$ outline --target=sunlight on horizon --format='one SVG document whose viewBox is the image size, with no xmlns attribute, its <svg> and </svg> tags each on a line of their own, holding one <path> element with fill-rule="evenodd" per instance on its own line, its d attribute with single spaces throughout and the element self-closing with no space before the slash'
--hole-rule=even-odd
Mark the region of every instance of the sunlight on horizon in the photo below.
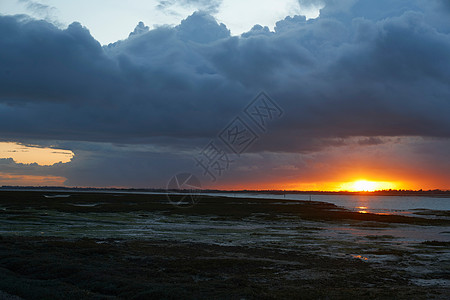
<svg viewBox="0 0 450 300">
<path fill-rule="evenodd" d="M 395 181 L 383 181 L 369 180 L 360 178 L 356 178 L 351 181 L 326 181 L 302 183 L 283 184 L 281 189 L 277 186 L 273 187 L 274 190 L 279 189 L 293 191 L 305 191 L 328 192 L 371 192 L 385 190 L 414 189 L 418 190 L 424 188 L 419 185 L 416 186 L 412 185 L 409 182 L 393 180 Z"/>
<path fill-rule="evenodd" d="M 363 192 L 371 192 L 379 190 L 397 189 L 397 185 L 391 182 L 371 181 L 363 179 L 361 179 L 353 182 L 348 182 L 341 185 L 340 190 L 342 191 Z"/>
<path fill-rule="evenodd" d="M 57 163 L 66 163 L 71 161 L 74 156 L 73 152 L 69 150 L 50 148 L 41 147 L 33 145 L 25 145 L 13 142 L 0 142 L 0 159 L 5 159 L 12 158 L 16 163 L 29 164 L 35 163 L 41 166 L 49 166 L 53 165 Z"/>
</svg>

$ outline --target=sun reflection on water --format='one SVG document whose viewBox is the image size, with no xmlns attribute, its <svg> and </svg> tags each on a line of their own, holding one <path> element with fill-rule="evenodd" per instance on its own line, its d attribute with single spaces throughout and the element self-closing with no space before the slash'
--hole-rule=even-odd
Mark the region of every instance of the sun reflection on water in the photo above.
<svg viewBox="0 0 450 300">
<path fill-rule="evenodd" d="M 367 208 L 369 207 L 365 206 L 360 206 L 358 207 L 357 208 L 359 213 L 368 213 Z"/>
</svg>

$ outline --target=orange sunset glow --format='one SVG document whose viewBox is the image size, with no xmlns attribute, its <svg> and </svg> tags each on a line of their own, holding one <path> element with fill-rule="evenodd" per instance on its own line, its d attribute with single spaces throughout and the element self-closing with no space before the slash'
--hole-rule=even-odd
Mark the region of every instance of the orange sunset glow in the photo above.
<svg viewBox="0 0 450 300">
<path fill-rule="evenodd" d="M 398 189 L 396 188 L 398 188 L 395 183 L 388 182 L 384 182 L 372 181 L 361 179 L 363 180 L 359 180 L 352 182 L 342 184 L 340 190 L 345 191 L 351 191 L 356 192 L 363 191 L 370 192 L 378 190 Z"/>
<path fill-rule="evenodd" d="M 221 189 L 228 190 L 242 190 L 246 189 L 263 190 L 275 190 L 298 191 L 326 191 L 337 192 L 341 191 L 354 192 L 369 192 L 385 190 L 416 189 L 420 189 L 420 186 L 417 186 L 405 184 L 399 181 L 381 181 L 361 179 L 355 179 L 357 180 L 340 182 L 332 181 L 328 182 L 324 181 L 320 181 L 311 183 L 303 183 L 299 182 L 289 183 L 278 182 L 256 183 L 254 184 L 248 183 L 240 185 L 226 185 L 220 186 Z"/>
<path fill-rule="evenodd" d="M 9 174 L 0 172 L 0 185 L 15 186 L 21 186 L 19 185 L 26 186 L 63 186 L 66 178 L 58 176 L 47 176 L 27 175 L 23 175 Z"/>
<path fill-rule="evenodd" d="M 391 180 L 370 179 L 370 177 L 350 179 L 345 179 L 341 181 L 329 180 L 331 181 L 318 180 L 315 182 L 303 182 L 299 181 L 285 182 L 280 181 L 264 182 L 247 182 L 239 184 L 221 185 L 217 187 L 224 190 L 275 190 L 298 191 L 310 191 L 351 192 L 370 192 L 386 190 L 431 190 L 438 189 L 447 190 L 444 179 L 434 178 L 414 178 L 416 177 L 396 178 L 385 176 Z M 208 185 L 203 188 L 210 188 Z"/>
<path fill-rule="evenodd" d="M 45 166 L 49 166 L 59 162 L 63 163 L 67 163 L 73 158 L 74 154 L 73 151 L 56 149 L 52 148 L 35 146 L 31 145 L 26 145 L 10 142 L 0 142 L 0 158 L 11 158 L 17 163 L 26 164 L 30 164 L 35 163 L 39 165 Z"/>
</svg>

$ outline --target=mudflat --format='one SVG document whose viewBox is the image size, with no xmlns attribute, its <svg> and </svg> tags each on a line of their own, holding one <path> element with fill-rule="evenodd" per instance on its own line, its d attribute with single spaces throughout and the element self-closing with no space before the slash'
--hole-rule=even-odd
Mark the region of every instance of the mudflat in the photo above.
<svg viewBox="0 0 450 300">
<path fill-rule="evenodd" d="M 0 192 L 0 291 L 26 299 L 280 299 L 420 299 L 450 299 L 450 243 L 445 239 L 450 231 L 450 219 L 436 217 L 430 218 L 383 215 L 353 212 L 328 203 L 202 196 L 197 198 L 195 205 L 172 206 L 165 195 L 147 195 L 104 193 L 67 193 L 68 197 L 50 197 L 52 192 Z M 182 195 L 171 195 L 172 201 L 181 200 Z"/>
</svg>

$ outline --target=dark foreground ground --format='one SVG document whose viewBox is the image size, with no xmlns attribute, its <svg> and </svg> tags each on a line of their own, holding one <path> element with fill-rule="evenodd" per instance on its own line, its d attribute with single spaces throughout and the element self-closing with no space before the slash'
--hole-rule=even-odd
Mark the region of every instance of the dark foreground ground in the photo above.
<svg viewBox="0 0 450 300">
<path fill-rule="evenodd" d="M 450 278 L 449 260 L 444 259 L 436 264 L 435 259 L 444 255 L 450 246 L 447 242 L 439 241 L 420 242 L 405 248 L 392 241 L 392 237 L 377 234 L 347 241 L 323 239 L 317 233 L 336 226 L 383 228 L 408 226 L 449 228 L 450 222 L 444 219 L 430 219 L 354 213 L 329 204 L 311 202 L 285 203 L 281 201 L 204 197 L 191 208 L 178 208 L 168 203 L 166 197 L 143 195 L 73 194 L 68 198 L 44 198 L 42 192 L 0 192 L 0 291 L 28 299 L 301 299 L 450 299 L 450 287 L 446 284 Z M 127 235 L 118 232 L 128 223 L 157 217 L 176 229 L 160 234 L 130 234 L 133 230 L 127 229 Z M 101 222 L 79 229 L 72 219 L 81 216 L 88 222 L 102 218 Z M 107 237 L 102 237 L 98 230 L 108 219 L 111 224 Z M 190 221 L 177 229 L 176 224 L 168 222 L 174 218 Z M 145 223 L 149 232 L 157 232 L 155 223 Z M 238 240 L 244 235 L 254 236 L 258 233 L 254 241 Z M 216 230 L 197 226 L 210 223 Z M 187 229 L 190 224 L 196 224 L 195 230 Z M 349 253 L 362 253 L 356 259 Z M 294 229 L 282 224 L 296 224 Z M 372 261 L 364 256 L 379 258 Z M 120 215 L 120 222 L 112 218 Z M 6 296 L 0 292 L 0 299 Z M 428 282 L 424 286 L 420 280 Z"/>
</svg>

